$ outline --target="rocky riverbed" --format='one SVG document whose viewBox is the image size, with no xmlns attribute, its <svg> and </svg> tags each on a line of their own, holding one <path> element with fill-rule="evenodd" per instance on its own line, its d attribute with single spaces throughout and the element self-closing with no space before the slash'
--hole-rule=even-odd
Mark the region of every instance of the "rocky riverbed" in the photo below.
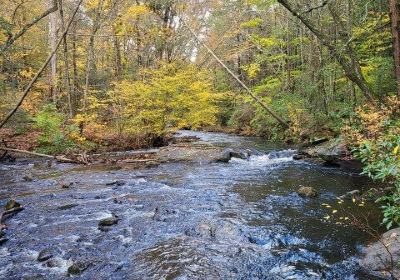
<svg viewBox="0 0 400 280">
<path fill-rule="evenodd" d="M 250 138 L 214 133 L 181 132 L 181 136 L 190 138 L 194 141 L 178 141 L 173 145 L 157 150 L 98 155 L 96 164 L 85 166 L 51 163 L 30 159 L 20 159 L 13 163 L 0 164 L 0 207 L 13 198 L 25 208 L 5 221 L 7 229 L 3 231 L 6 240 L 0 246 L 0 279 L 64 279 L 69 276 L 83 279 L 378 279 L 359 265 L 364 246 L 372 241 L 371 237 L 352 225 L 349 217 L 361 219 L 368 215 L 368 222 L 373 225 L 379 223 L 379 210 L 366 200 L 361 207 L 350 201 L 338 202 L 337 197 L 355 189 L 366 190 L 374 186 L 369 179 L 348 171 L 294 160 L 295 151 L 257 138 Z M 312 195 L 301 195 L 297 192 L 301 189 L 311 191 Z"/>
</svg>

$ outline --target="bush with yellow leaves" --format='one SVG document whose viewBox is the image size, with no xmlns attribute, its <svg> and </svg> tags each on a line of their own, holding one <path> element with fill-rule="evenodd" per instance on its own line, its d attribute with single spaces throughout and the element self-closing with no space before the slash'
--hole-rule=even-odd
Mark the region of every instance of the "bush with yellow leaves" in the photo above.
<svg viewBox="0 0 400 280">
<path fill-rule="evenodd" d="M 350 142 L 355 144 L 354 155 L 364 163 L 364 174 L 368 174 L 372 179 L 384 181 L 396 188 L 391 195 L 381 197 L 378 201 L 384 203 L 383 209 L 384 217 L 383 223 L 389 228 L 396 225 L 400 225 L 400 100 L 396 97 L 392 97 L 387 100 L 384 105 L 379 108 L 371 106 L 366 106 L 358 109 L 353 124 L 344 128 L 344 134 Z"/>
</svg>

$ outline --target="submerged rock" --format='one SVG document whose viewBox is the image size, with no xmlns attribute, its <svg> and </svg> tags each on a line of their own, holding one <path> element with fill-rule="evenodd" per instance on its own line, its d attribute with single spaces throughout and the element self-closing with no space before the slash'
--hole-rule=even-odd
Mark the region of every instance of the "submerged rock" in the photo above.
<svg viewBox="0 0 400 280">
<path fill-rule="evenodd" d="M 172 209 L 161 209 L 157 207 L 155 210 L 153 218 L 153 220 L 158 221 L 167 222 L 177 217 L 178 212 L 176 210 Z"/>
<path fill-rule="evenodd" d="M 244 236 L 241 229 L 236 225 L 230 222 L 224 221 L 213 221 L 201 223 L 193 227 L 186 230 L 185 233 L 188 236 L 194 237 L 201 238 L 211 239 L 219 241 L 223 240 L 234 241 L 248 242 L 248 238 Z"/>
<path fill-rule="evenodd" d="M 39 254 L 37 258 L 37 259 L 39 262 L 43 262 L 48 260 L 52 258 L 54 255 L 53 250 L 51 249 L 45 248 L 47 249 L 42 250 Z"/>
<path fill-rule="evenodd" d="M 311 187 L 300 187 L 297 192 L 300 196 L 305 197 L 314 198 L 312 197 L 317 197 L 318 195 L 317 191 L 313 188 Z"/>
<path fill-rule="evenodd" d="M 397 266 L 400 261 L 400 228 L 396 228 L 387 232 L 382 236 L 380 240 L 372 244 L 365 249 L 365 253 L 363 257 L 360 261 L 360 266 L 369 272 L 375 274 L 380 277 L 389 277 L 392 275 L 396 279 L 400 279 L 400 268 Z"/>
</svg>

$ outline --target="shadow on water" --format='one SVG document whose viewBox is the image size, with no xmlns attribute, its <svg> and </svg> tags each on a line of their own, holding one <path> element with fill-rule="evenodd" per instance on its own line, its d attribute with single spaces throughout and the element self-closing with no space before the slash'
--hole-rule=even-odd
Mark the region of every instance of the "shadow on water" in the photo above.
<svg viewBox="0 0 400 280">
<path fill-rule="evenodd" d="M 258 155 L 246 160 L 233 159 L 228 163 L 199 164 L 191 162 L 167 163 L 154 168 L 134 170 L 107 165 L 79 168 L 64 164 L 48 169 L 37 170 L 28 162 L 0 166 L 0 177 L 2 184 L 0 195 L 2 205 L 11 197 L 15 197 L 27 208 L 8 222 L 7 242 L 0 246 L 0 279 L 36 278 L 41 279 L 64 279 L 67 275 L 67 269 L 74 263 L 84 264 L 79 272 L 82 279 L 377 279 L 362 272 L 358 266 L 356 256 L 363 245 L 371 240 L 368 236 L 344 221 L 350 214 L 362 218 L 368 215 L 368 222 L 375 226 L 379 220 L 379 212 L 373 204 L 366 203 L 362 208 L 349 201 L 338 205 L 336 197 L 354 189 L 367 189 L 374 186 L 371 181 L 358 175 L 292 160 L 294 152 L 257 138 L 240 137 L 216 133 L 185 132 L 181 135 L 199 136 L 204 141 L 220 146 L 256 150 Z M 316 198 L 302 198 L 295 193 L 300 186 L 311 186 L 321 194 Z M 98 227 L 99 220 L 117 215 L 119 219 L 118 223 L 105 229 Z M 52 250 L 52 258 L 43 262 L 37 262 L 38 253 L 44 249 Z M 26 175 L 33 176 L 32 181 L 23 180 Z"/>
</svg>

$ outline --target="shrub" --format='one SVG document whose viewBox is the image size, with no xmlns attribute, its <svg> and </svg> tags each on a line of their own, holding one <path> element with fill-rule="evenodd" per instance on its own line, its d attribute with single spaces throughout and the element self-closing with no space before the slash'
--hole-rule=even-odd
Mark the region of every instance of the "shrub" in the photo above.
<svg viewBox="0 0 400 280">
<path fill-rule="evenodd" d="M 53 154 L 62 153 L 69 149 L 71 149 L 74 145 L 73 141 L 66 136 L 70 132 L 75 128 L 71 127 L 73 126 L 64 128 L 63 126 L 64 122 L 63 114 L 58 113 L 55 106 L 51 104 L 52 105 L 46 105 L 37 115 L 34 119 L 35 123 L 35 127 L 41 131 L 42 133 L 38 140 L 40 145 L 39 152 L 49 153 Z"/>
<path fill-rule="evenodd" d="M 400 225 L 400 118 L 400 101 L 396 98 L 391 98 L 385 103 L 388 104 L 379 109 L 368 106 L 358 110 L 352 126 L 348 126 L 345 130 L 345 134 L 350 141 L 355 144 L 354 151 L 354 155 L 362 161 L 365 165 L 363 173 L 369 175 L 372 179 L 382 181 L 394 186 L 394 190 L 392 194 L 381 197 L 377 200 L 385 205 L 382 206 L 384 216 L 383 223 L 389 228 L 396 225 Z"/>
</svg>

